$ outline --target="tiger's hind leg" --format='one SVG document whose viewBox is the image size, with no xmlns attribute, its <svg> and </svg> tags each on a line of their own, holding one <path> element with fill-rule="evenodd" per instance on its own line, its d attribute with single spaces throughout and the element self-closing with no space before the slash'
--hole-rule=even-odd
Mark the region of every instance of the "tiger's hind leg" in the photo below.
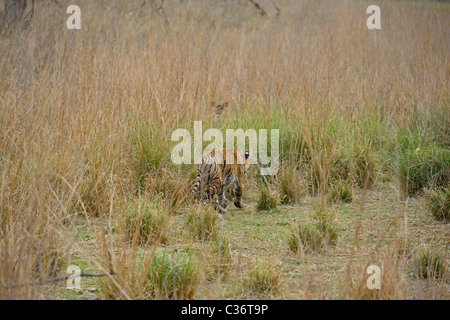
<svg viewBox="0 0 450 320">
<path fill-rule="evenodd" d="M 228 201 L 226 197 L 224 189 L 222 187 L 222 189 L 219 194 L 219 201 L 220 201 L 219 203 L 222 208 L 226 209 L 228 205 Z"/>
<path fill-rule="evenodd" d="M 217 185 L 210 185 L 208 190 L 210 203 L 214 205 L 214 208 L 222 214 L 226 214 L 226 208 L 222 206 L 223 187 L 221 183 Z"/>
<path fill-rule="evenodd" d="M 209 189 L 204 192 L 200 203 L 204 205 L 208 205 L 212 204 L 214 206 L 215 210 L 219 211 L 222 214 L 226 213 L 226 209 L 223 207 L 222 206 L 220 202 L 220 197 L 217 195 L 213 193 L 212 194 Z"/>
<path fill-rule="evenodd" d="M 224 214 L 227 212 L 226 208 L 223 208 L 220 204 L 218 200 L 216 201 L 214 206 L 217 211 L 219 211 L 219 213 Z"/>
<path fill-rule="evenodd" d="M 210 199 L 210 203 L 215 207 L 213 208 L 219 212 L 219 213 L 224 214 L 227 212 L 226 209 L 227 208 L 222 207 L 221 202 L 221 198 L 218 194 L 214 194 L 212 198 Z"/>
<path fill-rule="evenodd" d="M 200 199 L 200 203 L 204 205 L 208 204 L 210 201 L 210 199 L 209 190 L 205 190 L 202 194 Z"/>
</svg>

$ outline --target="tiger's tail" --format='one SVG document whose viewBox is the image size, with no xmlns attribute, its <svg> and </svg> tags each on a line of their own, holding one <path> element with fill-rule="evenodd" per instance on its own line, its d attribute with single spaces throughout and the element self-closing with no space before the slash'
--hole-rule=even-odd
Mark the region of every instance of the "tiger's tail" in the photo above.
<svg viewBox="0 0 450 320">
<path fill-rule="evenodd" d="M 194 186 L 191 192 L 192 195 L 194 195 L 200 185 L 201 181 L 201 176 L 202 172 L 201 165 L 199 165 L 197 172 L 197 174 Z"/>
</svg>

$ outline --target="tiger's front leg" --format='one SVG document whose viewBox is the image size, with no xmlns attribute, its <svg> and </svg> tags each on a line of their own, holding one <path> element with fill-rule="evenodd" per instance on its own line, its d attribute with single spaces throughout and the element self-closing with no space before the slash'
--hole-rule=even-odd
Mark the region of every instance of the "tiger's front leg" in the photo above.
<svg viewBox="0 0 450 320">
<path fill-rule="evenodd" d="M 234 205 L 239 208 L 243 208 L 244 206 L 241 201 L 242 199 L 242 190 L 243 190 L 242 186 L 239 182 L 237 178 L 234 183 Z"/>
</svg>

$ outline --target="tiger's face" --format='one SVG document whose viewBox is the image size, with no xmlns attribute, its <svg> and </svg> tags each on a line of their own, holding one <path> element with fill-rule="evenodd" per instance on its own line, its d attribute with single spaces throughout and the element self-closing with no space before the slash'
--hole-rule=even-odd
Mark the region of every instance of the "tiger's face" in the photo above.
<svg viewBox="0 0 450 320">
<path fill-rule="evenodd" d="M 245 157 L 244 170 L 244 174 L 246 173 L 248 169 L 250 164 L 249 161 L 249 152 L 247 151 L 245 151 Z"/>
</svg>

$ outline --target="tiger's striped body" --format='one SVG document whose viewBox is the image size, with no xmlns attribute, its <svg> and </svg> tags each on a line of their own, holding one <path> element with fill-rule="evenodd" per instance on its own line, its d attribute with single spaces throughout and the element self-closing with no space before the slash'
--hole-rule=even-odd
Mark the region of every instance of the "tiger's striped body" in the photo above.
<svg viewBox="0 0 450 320">
<path fill-rule="evenodd" d="M 244 175 L 249 167 L 248 152 L 246 152 L 244 158 L 236 149 L 225 149 L 221 152 L 215 152 L 214 150 L 206 154 L 202 158 L 202 163 L 198 167 L 195 185 L 192 190 L 192 194 L 195 194 L 200 185 L 200 200 L 204 202 L 208 201 L 214 204 L 215 208 L 222 213 L 225 213 L 228 202 L 225 195 L 225 188 L 234 183 L 234 203 L 238 208 L 243 208 L 241 201 L 243 190 L 243 181 Z"/>
</svg>

